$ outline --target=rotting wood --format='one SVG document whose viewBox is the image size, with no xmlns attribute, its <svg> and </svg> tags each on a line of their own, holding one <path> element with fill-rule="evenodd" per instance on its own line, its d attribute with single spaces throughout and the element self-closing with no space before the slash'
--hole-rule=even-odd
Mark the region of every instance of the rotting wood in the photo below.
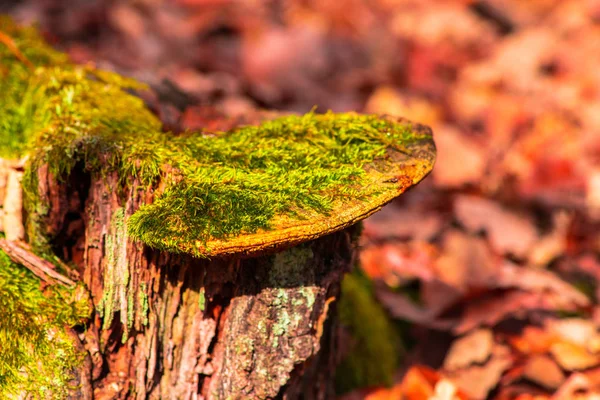
<svg viewBox="0 0 600 400">
<path fill-rule="evenodd" d="M 22 242 L 13 241 L 5 239 L 0 239 L 0 249 L 6 253 L 11 258 L 13 262 L 23 265 L 37 276 L 44 282 L 48 284 L 60 284 L 71 287 L 75 286 L 75 282 L 57 272 L 53 264 L 47 261 L 42 259 L 31 252 L 26 243 Z"/>
</svg>

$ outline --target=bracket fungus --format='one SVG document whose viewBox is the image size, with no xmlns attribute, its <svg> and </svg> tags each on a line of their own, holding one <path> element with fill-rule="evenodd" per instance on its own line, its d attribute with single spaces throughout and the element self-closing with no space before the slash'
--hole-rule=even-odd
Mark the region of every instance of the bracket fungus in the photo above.
<svg viewBox="0 0 600 400">
<path fill-rule="evenodd" d="M 199 393 L 208 398 L 265 398 L 330 393 L 335 346 L 335 318 L 329 318 L 343 276 L 352 266 L 355 250 L 352 226 L 376 211 L 425 177 L 433 167 L 435 150 L 430 129 L 394 117 L 346 113 L 288 115 L 239 126 L 225 132 L 206 131 L 177 134 L 162 131 L 161 123 L 131 91 L 144 89 L 143 84 L 87 66 L 74 65 L 46 45 L 31 28 L 18 28 L 7 20 L 0 20 L 0 29 L 21 50 L 18 57 L 12 48 L 0 45 L 0 156 L 9 159 L 27 158 L 22 183 L 25 212 L 25 238 L 35 253 L 69 264 L 90 293 L 94 310 L 80 337 L 86 350 L 84 367 L 72 371 L 83 392 L 126 398 L 188 398 Z"/>
</svg>

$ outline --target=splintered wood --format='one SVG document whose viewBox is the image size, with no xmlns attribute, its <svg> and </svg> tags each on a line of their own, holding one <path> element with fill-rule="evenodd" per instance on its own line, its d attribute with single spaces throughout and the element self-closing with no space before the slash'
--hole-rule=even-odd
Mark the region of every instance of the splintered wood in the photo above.
<svg viewBox="0 0 600 400">
<path fill-rule="evenodd" d="M 0 159 L 0 231 L 4 232 L 6 239 L 11 241 L 18 240 L 23 240 L 25 237 L 25 231 L 23 221 L 23 194 L 21 184 L 23 173 L 23 160 L 19 161 Z"/>
</svg>

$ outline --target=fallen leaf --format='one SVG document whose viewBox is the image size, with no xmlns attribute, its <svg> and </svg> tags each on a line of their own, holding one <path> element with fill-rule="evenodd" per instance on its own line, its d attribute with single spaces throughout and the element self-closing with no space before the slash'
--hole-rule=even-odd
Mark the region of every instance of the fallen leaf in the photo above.
<svg viewBox="0 0 600 400">
<path fill-rule="evenodd" d="M 426 307 L 419 305 L 405 295 L 393 292 L 388 289 L 383 288 L 376 290 L 377 298 L 390 314 L 393 318 L 401 319 L 432 328 L 444 330 L 450 329 L 454 322 L 449 320 L 444 321 L 437 318 L 443 310 L 442 308 Z"/>
<path fill-rule="evenodd" d="M 548 352 L 552 344 L 558 340 L 555 335 L 540 327 L 534 326 L 526 326 L 520 336 L 510 337 L 508 340 L 512 347 L 524 354 L 528 355 L 532 355 L 546 353 Z"/>
<path fill-rule="evenodd" d="M 428 241 L 440 232 L 443 223 L 441 217 L 437 213 L 421 209 L 421 207 L 408 205 L 403 205 L 399 207 L 392 204 L 385 207 L 379 212 L 364 220 L 364 229 L 362 234 L 366 238 L 374 241 L 383 240 L 403 239 L 408 238 L 420 241 Z M 402 224 L 397 222 L 402 220 Z"/>
<path fill-rule="evenodd" d="M 462 232 L 457 230 L 453 230 L 445 233 L 443 246 L 444 250 L 442 254 L 435 263 L 436 276 L 442 281 L 463 291 L 467 290 L 471 287 L 486 287 L 493 286 L 492 282 L 498 274 L 498 265 L 497 261 L 490 251 L 487 245 L 483 239 L 469 236 Z"/>
<path fill-rule="evenodd" d="M 542 310 L 555 311 L 559 310 L 566 311 L 574 311 L 578 309 L 578 305 L 569 300 L 564 298 L 562 294 L 550 291 L 544 292 L 528 292 L 520 290 L 511 290 L 506 292 L 492 293 L 483 298 L 471 301 L 465 305 L 463 314 L 458 322 L 452 329 L 455 334 L 462 334 L 480 326 L 494 326 L 505 318 L 509 317 L 524 319 L 529 314 L 535 311 Z"/>
<path fill-rule="evenodd" d="M 553 390 L 557 389 L 565 380 L 565 376 L 554 360 L 545 355 L 534 355 L 526 361 L 523 374 L 525 378 L 548 389 Z"/>
<path fill-rule="evenodd" d="M 425 99 L 404 96 L 397 90 L 388 86 L 381 86 L 376 89 L 368 100 L 364 110 L 369 113 L 395 115 L 397 116 L 410 115 L 412 119 L 426 125 L 434 125 L 441 119 L 440 110 L 430 102 Z"/>
<path fill-rule="evenodd" d="M 456 129 L 445 126 L 441 126 L 436 129 L 436 135 L 435 139 L 437 150 L 436 168 L 432 172 L 435 184 L 444 187 L 459 187 L 466 184 L 480 182 L 485 171 L 485 155 L 481 148 L 467 138 Z"/>
<path fill-rule="evenodd" d="M 559 301 L 558 307 L 575 305 L 583 307 L 590 304 L 589 299 L 581 292 L 568 283 L 562 280 L 556 275 L 551 272 L 544 270 L 518 266 L 509 262 L 505 262 L 500 269 L 500 273 L 496 278 L 496 287 L 501 288 L 518 288 L 522 290 L 533 292 L 538 292 L 551 291 L 560 295 L 563 301 Z"/>
<path fill-rule="evenodd" d="M 553 319 L 547 320 L 546 325 L 548 331 L 558 336 L 565 341 L 570 342 L 584 348 L 588 346 L 590 342 L 599 336 L 596 325 L 590 319 L 574 318 L 567 318 L 565 319 Z"/>
<path fill-rule="evenodd" d="M 518 257 L 523 258 L 531 248 L 538 236 L 531 220 L 526 216 L 515 213 L 501 206 L 497 202 L 480 197 L 474 196 L 459 195 L 454 200 L 454 210 L 458 220 L 473 234 L 483 230 L 487 232 L 491 245 L 499 252 L 505 254 L 512 254 Z"/>
<path fill-rule="evenodd" d="M 434 394 L 434 386 L 441 376 L 436 371 L 424 366 L 412 366 L 404 377 L 400 385 L 399 386 L 401 390 L 401 397 L 397 398 L 405 398 L 413 400 L 428 399 Z"/>
<path fill-rule="evenodd" d="M 553 226 L 552 230 L 537 241 L 530 250 L 527 257 L 530 264 L 534 266 L 544 266 L 548 264 L 553 260 L 565 253 L 567 246 L 567 240 L 568 230 L 572 220 L 572 215 L 563 211 L 553 214 Z"/>
<path fill-rule="evenodd" d="M 490 391 L 497 385 L 503 372 L 510 366 L 512 362 L 509 348 L 502 345 L 495 345 L 490 360 L 483 365 L 472 365 L 467 368 L 448 373 L 448 377 L 464 392 L 473 399 L 485 399 Z"/>
<path fill-rule="evenodd" d="M 385 280 L 390 286 L 395 287 L 399 286 L 403 281 L 412 280 L 416 278 L 426 281 L 433 279 L 434 275 L 432 268 L 433 260 L 433 251 L 432 247 L 426 244 L 404 245 L 401 243 L 391 243 L 378 246 L 366 247 L 360 254 L 361 265 L 364 271 L 372 278 L 379 278 Z"/>
<path fill-rule="evenodd" d="M 551 346 L 550 351 L 553 357 L 562 368 L 568 371 L 582 370 L 588 368 L 599 365 L 600 363 L 600 356 L 589 353 L 585 348 L 573 343 L 567 342 L 557 342 Z"/>
<path fill-rule="evenodd" d="M 454 400 L 458 399 L 457 395 L 458 389 L 454 383 L 447 379 L 442 379 L 435 385 L 433 397 L 432 395 L 428 400 Z"/>
<path fill-rule="evenodd" d="M 472 364 L 480 364 L 486 361 L 490 356 L 494 342 L 492 331 L 488 329 L 478 329 L 458 339 L 453 342 L 444 361 L 444 369 L 448 371 L 452 371 L 466 367 Z"/>
<path fill-rule="evenodd" d="M 593 385 L 590 381 L 584 374 L 580 373 L 573 373 L 556 392 L 553 396 L 551 400 L 563 400 L 584 399 L 587 397 L 579 397 L 575 394 L 583 395 Z"/>
</svg>

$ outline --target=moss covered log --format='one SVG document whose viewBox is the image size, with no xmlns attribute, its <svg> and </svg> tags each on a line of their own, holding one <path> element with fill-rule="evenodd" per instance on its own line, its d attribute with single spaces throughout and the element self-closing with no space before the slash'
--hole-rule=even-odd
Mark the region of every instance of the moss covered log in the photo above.
<svg viewBox="0 0 600 400">
<path fill-rule="evenodd" d="M 70 265 L 90 294 L 94 309 L 81 335 L 85 358 L 78 382 L 88 375 L 94 395 L 99 398 L 192 398 L 200 394 L 207 398 L 325 397 L 331 394 L 336 345 L 334 319 L 329 318 L 339 295 L 341 278 L 354 261 L 352 225 L 374 212 L 423 178 L 432 169 L 434 150 L 430 129 L 401 119 L 358 114 L 288 115 L 269 120 L 249 115 L 248 123 L 224 132 L 206 131 L 177 134 L 163 131 L 161 123 L 133 93 L 145 89 L 143 84 L 88 66 L 75 65 L 45 44 L 33 29 L 17 27 L 6 19 L 0 19 L 0 32 L 12 42 L 0 46 L 0 158 L 22 160 L 26 239 L 38 255 Z"/>
</svg>

